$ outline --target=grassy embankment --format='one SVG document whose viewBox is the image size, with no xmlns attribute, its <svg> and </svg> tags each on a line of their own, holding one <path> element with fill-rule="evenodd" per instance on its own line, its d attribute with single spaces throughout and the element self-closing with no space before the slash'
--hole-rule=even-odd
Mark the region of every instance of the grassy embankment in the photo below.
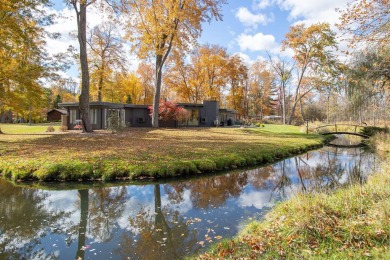
<svg viewBox="0 0 390 260">
<path fill-rule="evenodd" d="M 314 195 L 302 194 L 290 200 L 280 204 L 266 216 L 265 220 L 261 222 L 256 221 L 249 223 L 243 231 L 235 238 L 215 245 L 206 253 L 197 258 L 204 259 L 246 259 L 335 259 L 390 259 L 390 135 L 380 134 L 373 138 L 376 147 L 385 159 L 383 168 L 377 173 L 370 176 L 366 184 L 347 187 L 330 194 L 322 193 Z"/>
<path fill-rule="evenodd" d="M 94 180 L 98 179 L 107 180 L 126 178 L 131 179 L 150 177 L 163 177 L 210 172 L 271 162 L 298 153 L 321 146 L 324 140 L 324 136 L 314 135 L 307 135 L 300 132 L 298 127 L 291 126 L 269 125 L 259 128 L 190 128 L 170 129 L 130 128 L 120 134 L 112 134 L 97 132 L 90 134 L 71 133 L 44 134 L 46 127 L 42 125 L 40 132 L 36 128 L 20 125 L 0 125 L 0 127 L 5 134 L 0 134 L 0 175 L 6 178 L 14 180 Z M 34 129 L 35 134 L 30 135 L 30 129 Z"/>
</svg>

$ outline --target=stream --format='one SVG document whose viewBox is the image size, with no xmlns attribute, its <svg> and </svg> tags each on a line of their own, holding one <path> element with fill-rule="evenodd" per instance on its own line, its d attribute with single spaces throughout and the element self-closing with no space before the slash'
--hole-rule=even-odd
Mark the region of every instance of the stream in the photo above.
<svg viewBox="0 0 390 260">
<path fill-rule="evenodd" d="M 362 147 L 346 148 L 361 140 L 346 140 L 340 137 L 333 144 L 341 142 L 341 146 L 328 146 L 277 162 L 270 165 L 193 178 L 172 179 L 159 182 L 118 183 L 109 183 L 105 186 L 93 184 L 78 187 L 71 184 L 48 184 L 39 188 L 32 188 L 33 184 L 15 185 L 0 178 L 0 259 L 180 259 L 186 256 L 203 252 L 213 243 L 217 243 L 221 239 L 234 236 L 251 220 L 261 220 L 272 208 L 276 203 L 290 198 L 300 192 L 330 191 L 342 186 L 358 183 L 364 183 L 368 175 L 379 167 L 379 160 L 375 154 Z"/>
</svg>

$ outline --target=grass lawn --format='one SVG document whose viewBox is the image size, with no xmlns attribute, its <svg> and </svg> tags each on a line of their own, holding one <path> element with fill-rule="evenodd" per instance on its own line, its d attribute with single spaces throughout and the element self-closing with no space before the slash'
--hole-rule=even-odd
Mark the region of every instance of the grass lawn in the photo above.
<svg viewBox="0 0 390 260">
<path fill-rule="evenodd" d="M 54 127 L 56 131 L 58 131 L 60 123 L 44 123 L 40 124 L 34 124 L 30 125 L 26 124 L 0 124 L 0 128 L 3 133 L 8 134 L 35 134 L 40 133 L 40 134 L 45 132 L 48 126 L 52 126 Z"/>
<path fill-rule="evenodd" d="M 376 139 L 378 149 L 382 150 L 386 159 L 381 171 L 370 176 L 366 184 L 350 186 L 329 194 L 324 193 L 314 194 L 302 194 L 290 200 L 280 204 L 266 216 L 265 220 L 261 222 L 255 221 L 247 225 L 243 232 L 233 239 L 223 241 L 215 245 L 206 253 L 196 258 L 201 259 L 390 259 L 390 135 L 382 136 Z"/>
<path fill-rule="evenodd" d="M 302 134 L 299 127 L 276 125 L 269 125 L 259 128 L 189 128 L 167 129 L 139 128 L 128 128 L 122 133 L 116 134 L 100 131 L 90 134 L 84 134 L 74 131 L 66 133 L 43 133 L 47 126 L 1 125 L 0 127 L 5 134 L 0 134 L 0 174 L 7 178 L 15 180 L 53 180 L 108 179 L 125 178 L 162 177 L 215 171 L 274 161 L 278 159 L 310 149 L 321 146 L 324 140 L 323 136 Z M 25 129 L 31 129 L 30 133 Z"/>
</svg>

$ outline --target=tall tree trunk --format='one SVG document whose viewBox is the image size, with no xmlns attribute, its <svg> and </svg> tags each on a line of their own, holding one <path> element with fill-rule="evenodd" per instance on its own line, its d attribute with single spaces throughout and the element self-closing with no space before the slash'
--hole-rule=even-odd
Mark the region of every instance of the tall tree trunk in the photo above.
<svg viewBox="0 0 390 260">
<path fill-rule="evenodd" d="M 303 122 L 304 121 L 306 120 L 303 109 L 302 99 L 300 99 L 300 111 Z"/>
<path fill-rule="evenodd" d="M 0 117 L 0 123 L 5 123 L 5 121 L 6 115 L 4 110 L 1 110 Z"/>
<path fill-rule="evenodd" d="M 29 108 L 29 124 L 31 127 L 32 121 L 32 106 L 30 103 Z"/>
<path fill-rule="evenodd" d="M 330 94 L 329 92 L 327 99 L 327 125 L 329 123 L 330 111 Z"/>
<path fill-rule="evenodd" d="M 285 126 L 286 122 L 286 108 L 285 93 L 285 86 L 283 82 L 282 85 L 282 109 L 283 123 Z"/>
<path fill-rule="evenodd" d="M 143 105 L 146 105 L 147 89 L 147 87 L 145 83 L 144 85 L 144 94 L 143 101 Z"/>
<path fill-rule="evenodd" d="M 99 74 L 98 92 L 98 101 L 101 102 L 102 102 L 102 94 L 104 79 L 104 73 L 105 67 L 106 66 L 102 65 L 101 70 Z M 104 58 L 102 64 L 104 64 Z"/>
<path fill-rule="evenodd" d="M 294 102 L 292 107 L 291 110 L 288 122 L 289 126 L 290 124 L 291 126 L 292 122 L 294 115 L 296 107 L 298 103 L 297 97 L 298 93 L 297 93 L 294 99 Z"/>
<path fill-rule="evenodd" d="M 156 72 L 155 87 L 155 91 L 153 103 L 152 125 L 152 126 L 157 128 L 159 125 L 158 120 L 159 122 L 159 106 L 161 91 L 162 76 L 163 56 L 161 55 L 157 55 L 156 58 Z"/>
<path fill-rule="evenodd" d="M 90 91 L 89 76 L 87 55 L 86 26 L 86 15 L 87 5 L 85 1 L 80 1 L 79 9 L 81 10 L 77 11 L 77 5 L 75 8 L 77 16 L 78 34 L 78 39 L 80 47 L 80 54 L 81 74 L 82 84 L 81 93 L 79 99 L 79 106 L 83 128 L 83 132 L 93 132 L 92 126 L 89 115 L 89 95 Z"/>
<path fill-rule="evenodd" d="M 8 112 L 8 123 L 13 123 L 13 117 L 12 119 L 13 114 L 11 109 L 9 109 Z"/>
</svg>

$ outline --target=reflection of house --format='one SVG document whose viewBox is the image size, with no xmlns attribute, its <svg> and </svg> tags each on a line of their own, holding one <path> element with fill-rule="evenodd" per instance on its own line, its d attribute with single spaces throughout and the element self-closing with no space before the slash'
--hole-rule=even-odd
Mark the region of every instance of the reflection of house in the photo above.
<svg viewBox="0 0 390 260">
<path fill-rule="evenodd" d="M 53 109 L 47 112 L 47 121 L 61 121 L 61 116 L 63 115 L 67 115 L 67 110 L 61 109 Z"/>
<path fill-rule="evenodd" d="M 90 102 L 90 116 L 93 128 L 94 129 L 105 129 L 108 125 L 108 119 L 111 113 L 117 113 L 122 125 L 137 127 L 152 127 L 150 113 L 148 105 L 139 105 L 115 103 L 103 102 Z M 158 126 L 165 127 L 190 126 L 204 126 L 206 127 L 215 126 L 216 121 L 226 126 L 228 123 L 235 123 L 237 113 L 235 110 L 225 109 L 220 109 L 217 101 L 205 101 L 201 104 L 183 103 L 178 103 L 178 106 L 184 108 L 190 112 L 191 118 L 183 122 L 177 122 L 173 120 L 169 121 L 160 121 Z M 68 129 L 73 129 L 76 124 L 75 120 L 80 119 L 79 104 L 77 103 L 61 103 L 60 106 L 66 109 L 68 117 Z"/>
</svg>

